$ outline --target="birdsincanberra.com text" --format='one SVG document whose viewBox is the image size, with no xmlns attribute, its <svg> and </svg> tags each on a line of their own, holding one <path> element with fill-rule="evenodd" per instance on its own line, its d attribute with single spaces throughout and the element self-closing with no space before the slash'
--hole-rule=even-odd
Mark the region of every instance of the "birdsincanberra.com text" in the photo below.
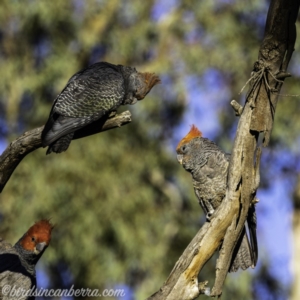
<svg viewBox="0 0 300 300">
<path fill-rule="evenodd" d="M 17 300 L 23 300 L 28 299 L 26 298 L 30 296 L 37 297 L 93 297 L 124 297 L 126 292 L 122 289 L 106 289 L 102 290 L 102 292 L 98 289 L 92 289 L 86 288 L 74 289 L 73 285 L 68 289 L 46 289 L 42 288 L 36 289 L 33 286 L 31 289 L 27 290 L 23 288 L 17 287 L 13 285 L 5 285 L 2 289 L 2 295 L 8 296 Z"/>
</svg>

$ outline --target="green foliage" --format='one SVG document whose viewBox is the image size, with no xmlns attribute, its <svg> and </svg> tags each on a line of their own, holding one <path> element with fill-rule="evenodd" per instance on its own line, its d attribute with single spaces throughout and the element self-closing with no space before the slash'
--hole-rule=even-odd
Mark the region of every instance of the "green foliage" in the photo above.
<svg viewBox="0 0 300 300">
<path fill-rule="evenodd" d="M 152 16 L 159 1 L 76 0 L 72 1 L 17 1 L 3 0 L 0 9 L 1 38 L 0 49 L 0 106 L 4 112 L 10 140 L 24 131 L 44 124 L 48 116 L 52 101 L 75 72 L 89 64 L 100 60 L 135 66 L 138 70 L 159 73 L 163 84 L 154 88 L 145 100 L 129 108 L 133 114 L 133 122 L 125 127 L 72 142 L 67 152 L 60 155 L 45 156 L 45 149 L 38 150 L 26 157 L 14 173 L 1 196 L 1 211 L 2 217 L 0 235 L 13 242 L 35 221 L 42 217 L 50 218 L 56 224 L 51 245 L 42 260 L 55 288 L 62 286 L 59 276 L 59 266 L 65 266 L 71 273 L 76 286 L 101 289 L 119 283 L 130 284 L 135 290 L 137 299 L 145 298 L 158 289 L 166 279 L 176 261 L 202 223 L 201 212 L 193 192 L 190 175 L 184 172 L 177 163 L 174 149 L 170 151 L 167 145 L 173 139 L 179 141 L 181 137 L 174 138 L 174 131 L 180 123 L 185 108 L 188 104 L 185 78 L 189 75 L 201 76 L 209 68 L 215 68 L 223 74 L 232 94 L 236 95 L 247 80 L 256 59 L 262 34 L 267 8 L 265 3 L 257 0 L 247 4 L 207 1 L 180 0 L 163 18 L 156 21 Z M 242 279 L 230 276 L 224 294 L 223 299 L 251 299 L 249 274 L 244 273 Z M 229 107 L 222 112 L 223 127 L 220 135 L 227 135 L 232 125 L 233 113 Z M 285 107 L 278 110 L 280 124 L 288 123 Z M 214 263 L 209 261 L 203 279 L 214 275 Z M 295 100 L 287 109 L 291 113 L 300 109 Z M 285 127 L 275 127 L 274 133 L 279 139 Z"/>
</svg>

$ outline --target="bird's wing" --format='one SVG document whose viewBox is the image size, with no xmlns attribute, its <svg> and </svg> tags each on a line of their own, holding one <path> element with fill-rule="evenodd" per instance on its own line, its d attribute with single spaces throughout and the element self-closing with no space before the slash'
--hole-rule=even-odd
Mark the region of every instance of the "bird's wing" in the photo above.
<svg viewBox="0 0 300 300">
<path fill-rule="evenodd" d="M 56 113 L 64 116 L 76 118 L 85 117 L 89 117 L 100 111 L 107 112 L 114 108 L 114 106 L 120 104 L 124 97 L 125 93 L 125 86 L 123 76 L 112 67 L 105 65 L 100 68 L 89 68 L 74 75 L 69 81 L 66 86 L 56 99 L 53 106 L 52 113 Z"/>
<path fill-rule="evenodd" d="M 13 270 L 19 267 L 21 264 L 18 253 L 15 249 L 11 244 L 4 241 L 0 241 L 0 274 L 5 271 L 8 270 Z"/>
<path fill-rule="evenodd" d="M 35 282 L 35 277 L 28 273 L 28 272 L 21 263 L 18 253 L 12 245 L 4 241 L 0 241 L 0 299 L 7 300 L 11 300 L 16 299 L 16 294 L 8 294 L 9 290 L 3 288 L 9 286 L 16 291 L 20 288 L 19 292 L 21 293 L 23 288 L 26 291 L 30 289 Z M 21 300 L 25 300 L 28 298 L 26 295 L 20 294 L 21 295 L 17 298 Z"/>
</svg>

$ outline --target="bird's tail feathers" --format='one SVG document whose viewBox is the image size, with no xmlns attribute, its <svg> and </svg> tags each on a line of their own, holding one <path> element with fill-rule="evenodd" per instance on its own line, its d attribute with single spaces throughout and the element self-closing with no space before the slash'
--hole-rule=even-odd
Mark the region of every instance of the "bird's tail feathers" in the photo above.
<svg viewBox="0 0 300 300">
<path fill-rule="evenodd" d="M 68 117 L 60 116 L 53 122 L 52 122 L 51 126 L 47 126 L 47 123 L 44 130 L 42 134 L 42 143 L 43 147 L 49 146 L 51 144 L 62 137 L 69 134 L 69 133 L 73 133 L 77 130 L 81 128 L 90 123 L 90 119 L 88 118 L 74 118 Z"/>
<path fill-rule="evenodd" d="M 254 204 L 250 206 L 247 218 L 248 227 L 249 231 L 251 246 L 252 251 L 253 255 L 253 262 L 254 266 L 256 265 L 258 257 L 258 247 L 256 231 L 257 226 L 256 215 L 255 206 Z"/>
<path fill-rule="evenodd" d="M 233 253 L 231 265 L 229 271 L 230 272 L 236 272 L 240 267 L 243 271 L 250 267 L 254 267 L 256 264 L 256 262 L 254 262 L 254 255 L 252 249 L 250 245 L 246 231 L 246 230 L 245 226 L 236 246 Z"/>
</svg>

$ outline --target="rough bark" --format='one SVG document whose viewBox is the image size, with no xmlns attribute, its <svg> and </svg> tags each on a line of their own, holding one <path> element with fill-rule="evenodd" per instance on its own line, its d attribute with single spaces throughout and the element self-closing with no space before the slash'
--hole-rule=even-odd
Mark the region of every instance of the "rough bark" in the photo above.
<svg viewBox="0 0 300 300">
<path fill-rule="evenodd" d="M 300 0 L 271 0 L 266 23 L 264 39 L 259 50 L 258 59 L 251 74 L 250 86 L 243 109 L 235 101 L 231 103 L 237 115 L 241 115 L 238 126 L 230 163 L 229 170 L 226 196 L 219 208 L 215 218 L 209 223 L 205 223 L 181 256 L 171 272 L 167 280 L 159 290 L 147 299 L 156 300 L 161 299 L 176 300 L 180 299 L 185 300 L 196 298 L 205 291 L 204 284 L 198 284 L 198 275 L 204 265 L 210 258 L 223 241 L 222 248 L 217 262 L 215 282 L 210 296 L 221 296 L 222 288 L 228 272 L 233 251 L 246 220 L 250 205 L 254 205 L 256 201 L 256 193 L 259 183 L 259 167 L 261 151 L 257 144 L 259 134 L 264 133 L 264 146 L 268 145 L 273 125 L 275 112 L 280 90 L 285 78 L 290 76 L 286 70 L 294 49 L 296 34 L 295 24 L 298 13 Z"/>
<path fill-rule="evenodd" d="M 0 193 L 1 193 L 13 172 L 18 165 L 25 156 L 31 152 L 41 147 L 42 147 L 41 134 L 44 126 L 28 131 L 9 144 L 9 145 L 0 157 Z M 73 139 L 77 139 L 94 134 L 119 127 L 128 124 L 131 120 L 131 114 L 128 110 L 118 115 L 114 113 L 91 124 L 80 130 L 76 132 Z"/>
</svg>

